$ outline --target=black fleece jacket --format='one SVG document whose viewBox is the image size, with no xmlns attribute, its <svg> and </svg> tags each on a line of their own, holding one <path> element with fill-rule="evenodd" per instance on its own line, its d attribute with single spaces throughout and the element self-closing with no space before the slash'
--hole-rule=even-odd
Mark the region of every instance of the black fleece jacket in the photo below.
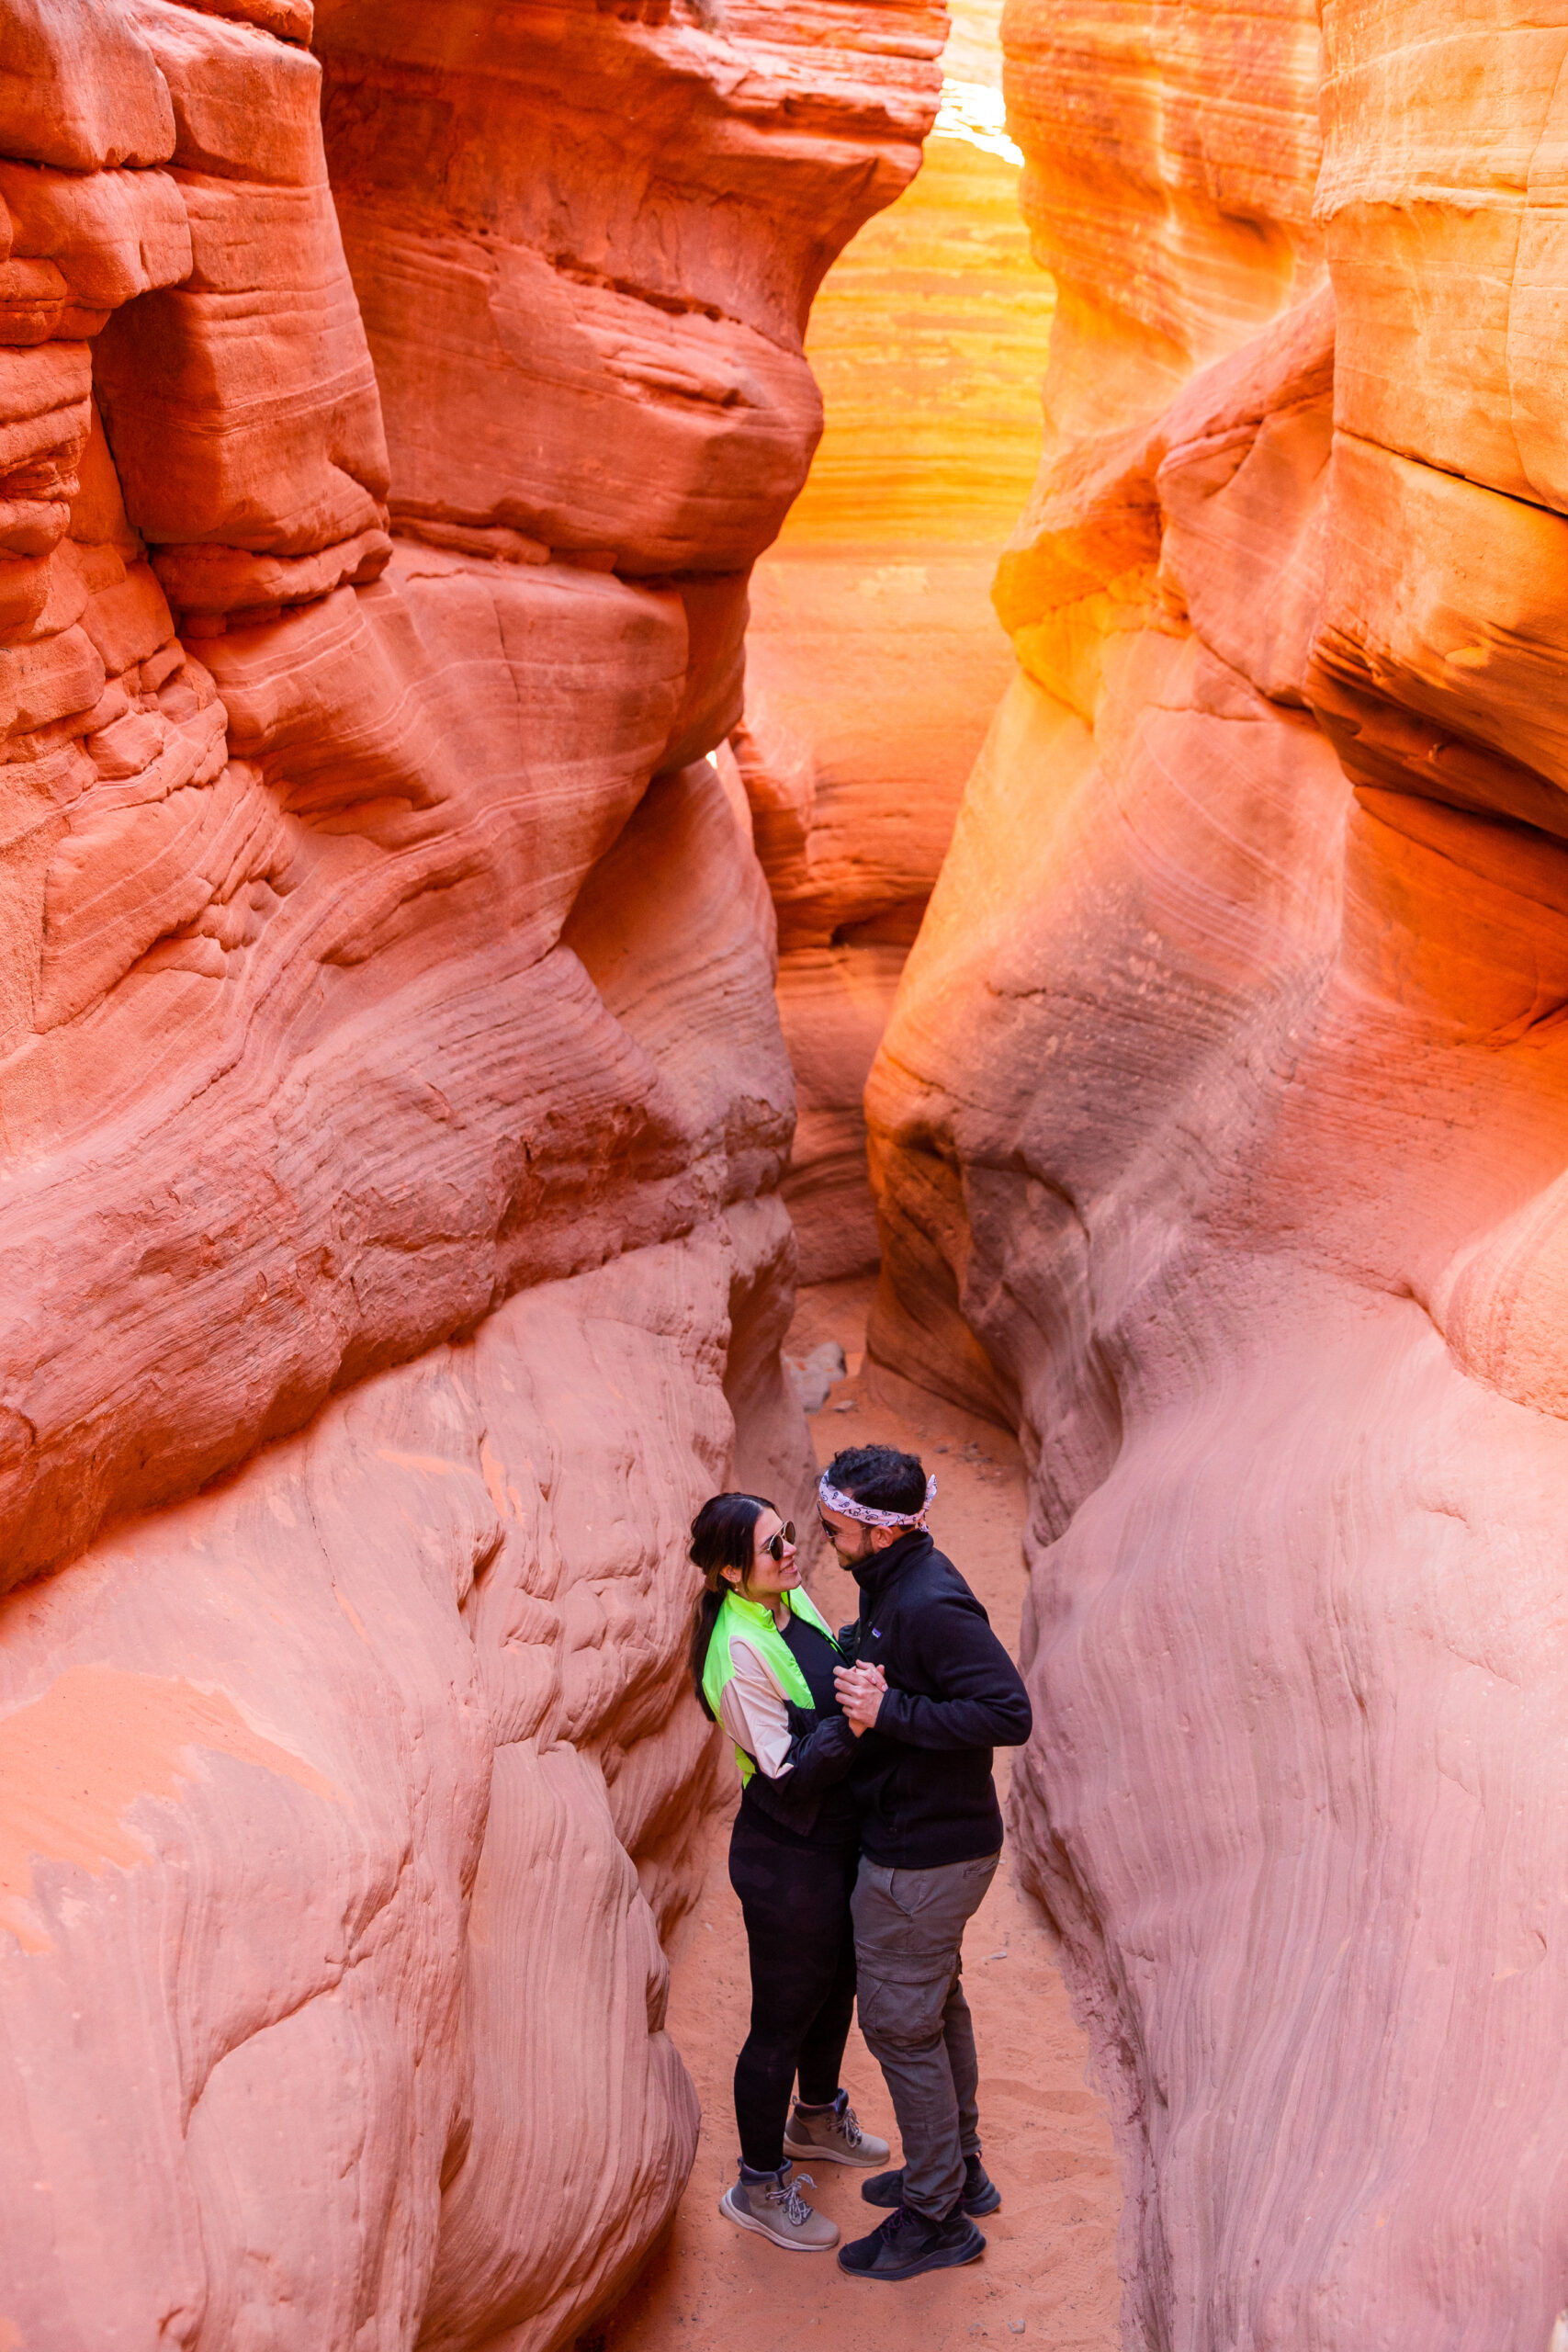
<svg viewBox="0 0 1568 2352">
<path fill-rule="evenodd" d="M 858 1660 L 881 1665 L 889 1685 L 874 1730 L 863 1735 L 852 1770 L 852 1785 L 862 1811 L 862 1851 L 873 1861 L 893 1868 L 927 1869 L 998 1851 L 1004 1833 L 991 1773 L 994 1747 L 1022 1745 L 1032 1730 L 1032 1707 L 1021 1678 L 966 1581 L 921 1529 L 852 1566 L 863 1597 L 854 1646 Z"/>
</svg>

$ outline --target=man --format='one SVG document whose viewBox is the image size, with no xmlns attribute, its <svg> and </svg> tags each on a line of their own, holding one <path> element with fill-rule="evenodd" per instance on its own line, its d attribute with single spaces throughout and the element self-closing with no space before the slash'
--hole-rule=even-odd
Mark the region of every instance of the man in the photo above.
<svg viewBox="0 0 1568 2352">
<path fill-rule="evenodd" d="M 916 1457 L 874 1444 L 840 1452 L 819 1483 L 819 1515 L 826 1534 L 862 1589 L 859 1624 L 840 1636 L 856 1661 L 834 1677 L 842 1709 L 862 1736 L 852 1779 L 862 1814 L 862 1856 L 852 1900 L 861 2030 L 887 2082 L 903 2141 L 904 2166 L 865 2181 L 863 2197 L 894 2211 L 874 2232 L 839 2249 L 839 2264 L 851 2273 L 891 2281 L 975 2260 L 987 2244 L 972 2217 L 1001 2203 L 980 2162 L 976 2040 L 960 1978 L 962 1932 L 987 1890 L 999 1860 L 1003 1827 L 992 1777 L 992 1748 L 1022 1744 L 1032 1729 L 1031 1705 L 1020 1676 L 964 1577 L 933 1544 L 923 1520 L 936 1487 Z"/>
</svg>

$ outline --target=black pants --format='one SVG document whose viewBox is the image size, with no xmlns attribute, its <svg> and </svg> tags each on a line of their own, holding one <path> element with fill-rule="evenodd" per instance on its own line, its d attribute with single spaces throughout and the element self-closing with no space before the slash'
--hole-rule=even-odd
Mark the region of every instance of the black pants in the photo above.
<svg viewBox="0 0 1568 2352">
<path fill-rule="evenodd" d="M 789 1845 L 767 1835 L 743 1804 L 732 1827 L 729 1876 L 742 1906 L 748 1936 L 752 1998 L 750 2032 L 736 2064 L 734 2090 L 742 2162 L 755 2171 L 775 2171 L 784 2162 L 783 2138 L 796 2072 L 803 2103 L 824 2106 L 835 2099 L 855 1995 L 854 1932 L 849 1905 L 858 1866 L 858 1851 Z"/>
</svg>

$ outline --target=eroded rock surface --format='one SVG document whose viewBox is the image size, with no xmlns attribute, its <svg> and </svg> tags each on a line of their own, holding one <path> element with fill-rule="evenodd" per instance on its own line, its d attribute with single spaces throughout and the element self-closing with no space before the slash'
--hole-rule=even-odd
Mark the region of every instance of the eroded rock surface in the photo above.
<svg viewBox="0 0 1568 2352">
<path fill-rule="evenodd" d="M 890 1284 L 871 1342 L 885 1360 L 1021 1428 L 1032 1466 L 1031 1668 L 1039 1720 L 1013 1820 L 1031 1879 L 1054 1911 L 1118 2111 L 1128 2168 L 1129 2340 L 1189 2352 L 1544 2346 L 1568 2277 L 1562 2068 L 1568 1988 L 1561 1877 L 1568 1801 L 1557 1733 L 1568 1699 L 1559 1528 L 1568 1472 L 1562 1355 L 1568 938 L 1560 662 L 1562 591 L 1555 115 L 1567 33 L 1510 13 L 1336 3 L 1323 11 L 1321 177 L 1308 130 L 1319 98 L 1313 12 L 1085 11 L 1016 0 L 1007 29 L 1026 208 L 1065 305 L 1051 382 L 1066 428 L 997 582 L 1021 664 L 979 763 L 870 1089 Z M 1311 277 L 1314 202 L 1329 279 Z"/>
<path fill-rule="evenodd" d="M 0 1500 L 5 1786 L 0 2336 L 16 2352 L 96 2352 L 106 2344 L 555 2346 L 614 2293 L 671 2207 L 693 2145 L 690 2086 L 663 2033 L 659 1927 L 691 1896 L 689 1847 L 712 1751 L 681 1684 L 690 1510 L 732 1474 L 800 1510 L 811 1449 L 779 1363 L 795 1256 L 777 1183 L 793 1132 L 794 1086 L 773 1001 L 774 913 L 746 825 L 710 756 L 738 719 L 746 571 L 803 479 L 818 413 L 800 341 L 809 298 L 839 243 L 910 175 L 936 100 L 942 19 L 930 6 L 827 6 L 803 28 L 773 9 L 318 10 L 300 0 L 13 0 L 0 70 L 0 672 L 6 695 L 0 917 Z"/>
</svg>

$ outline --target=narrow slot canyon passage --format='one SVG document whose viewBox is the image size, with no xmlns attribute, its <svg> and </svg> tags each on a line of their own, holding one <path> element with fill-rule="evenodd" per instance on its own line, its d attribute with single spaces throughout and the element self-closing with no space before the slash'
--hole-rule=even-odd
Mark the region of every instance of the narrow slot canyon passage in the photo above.
<svg viewBox="0 0 1568 2352">
<path fill-rule="evenodd" d="M 816 297 L 806 346 L 824 395 L 825 430 L 804 490 L 751 580 L 745 724 L 732 740 L 779 922 L 778 1006 L 797 1089 L 798 1121 L 784 1183 L 804 1277 L 784 1355 L 795 1364 L 836 1342 L 849 1368 L 809 1418 L 819 1466 L 842 1444 L 879 1440 L 921 1453 L 942 1485 L 931 1525 L 1016 1657 L 1024 1590 L 1024 1466 L 1011 1435 L 864 1362 L 878 1250 L 861 1098 L 905 962 L 946 852 L 963 789 L 1016 663 L 989 596 L 998 556 L 1034 479 L 1053 285 L 1032 259 L 1018 201 L 1019 154 L 1002 131 L 997 0 L 959 0 L 943 59 L 944 101 L 915 180 L 846 249 Z M 980 2264 L 886 2290 L 843 2277 L 833 2256 L 790 2256 L 738 2229 L 717 2211 L 738 2155 L 730 2080 L 750 2004 L 744 1928 L 727 1870 L 735 1792 L 727 1751 L 700 1897 L 672 1936 L 669 2031 L 695 2083 L 703 2116 L 695 2162 L 672 2225 L 626 2300 L 582 2345 L 619 2352 L 734 2342 L 769 2352 L 849 2331 L 872 2350 L 1022 2338 L 1069 2352 L 1106 2352 L 1120 2340 L 1116 2241 L 1122 2191 L 1104 2102 L 1087 2081 L 1088 2041 L 1073 2020 L 1044 1917 L 1004 1865 L 965 1938 L 965 1977 L 980 2039 L 985 2158 L 1004 2196 Z M 861 2174 L 817 2163 L 808 2197 L 852 2240 L 882 2218 L 859 2198 Z M 887 2094 L 855 2028 L 846 2082 L 866 2127 L 897 2143 Z M 857 1589 L 825 1549 L 809 1588 L 832 1625 L 856 1613 Z M 1004 1806 L 1012 1758 L 998 1751 L 996 1774 Z"/>
<path fill-rule="evenodd" d="M 980 2340 L 1049 2347 L 1049 2352 L 1114 2352 L 1120 2342 L 1116 2239 L 1122 2195 L 1105 2102 L 1087 2078 L 1089 2045 L 1073 2018 L 1041 1909 L 1017 1888 L 1008 1856 L 964 1938 L 964 1984 L 976 2021 L 985 2161 L 1004 2202 L 984 2223 L 987 2249 L 979 2263 L 889 2288 L 843 2277 L 832 2255 L 790 2255 L 733 2227 L 717 2210 L 737 2157 L 730 2078 L 749 2006 L 745 1935 L 726 1862 L 733 1795 L 711 1824 L 704 1892 L 673 1939 L 669 2029 L 699 2091 L 703 2117 L 695 2163 L 672 2225 L 631 2293 L 604 2324 L 579 2340 L 583 2352 L 668 2352 L 696 2346 L 785 2352 L 803 2343 L 854 2342 L 867 2352 L 942 2352 Z M 999 1634 L 1016 1656 L 1025 1582 L 1020 1540 L 1026 1499 L 1021 1457 L 1009 1435 L 864 1364 L 864 1329 L 874 1278 L 858 1277 L 803 1288 L 786 1349 L 797 1361 L 829 1341 L 841 1346 L 849 1367 L 811 1419 L 820 1462 L 845 1444 L 882 1441 L 919 1453 L 940 1480 L 932 1532 L 974 1587 Z M 880 2218 L 859 2196 L 862 2175 L 846 2167 L 805 2164 L 815 2183 L 807 2196 L 852 2238 Z M 852 2029 L 845 2082 L 863 2123 L 897 2144 L 880 2071 Z M 809 1580 L 814 1598 L 833 1626 L 855 1614 L 858 1591 L 829 1554 Z M 1010 1758 L 998 1752 L 998 1782 L 1005 1808 Z"/>
<path fill-rule="evenodd" d="M 1041 383 L 1055 297 L 1018 211 L 1019 155 L 1001 130 L 999 9 L 993 0 L 959 0 L 943 61 L 944 101 L 915 180 L 835 263 L 815 301 L 806 346 L 824 395 L 826 427 L 804 490 L 751 581 L 745 722 L 732 741 L 779 923 L 778 1007 L 797 1088 L 798 1121 L 784 1184 L 805 1277 L 784 1354 L 795 1364 L 836 1343 L 849 1368 L 809 1418 L 820 1465 L 843 1443 L 881 1440 L 921 1453 L 942 1483 L 931 1525 L 1016 1657 L 1025 1589 L 1023 1462 L 1010 1435 L 864 1362 L 878 1247 L 861 1101 L 870 1067 L 988 722 L 1016 665 L 989 597 L 997 560 L 1039 462 Z M 614 2316 L 579 2342 L 611 2352 L 736 2342 L 767 2352 L 849 2331 L 873 2349 L 1026 2338 L 1067 2352 L 1107 2352 L 1119 2339 L 1116 2237 L 1122 2191 L 1104 2102 L 1088 2082 L 1089 2042 L 1073 2020 L 1043 1910 L 1019 1890 L 1007 1860 L 965 1939 L 965 1977 L 980 2039 L 985 2157 L 1004 2195 L 979 2265 L 886 2290 L 844 2278 L 832 2256 L 790 2256 L 738 2229 L 716 2210 L 737 2162 L 731 2076 L 750 2004 L 744 1931 L 726 1859 L 736 1792 L 726 1752 L 700 1897 L 672 1936 L 669 2031 L 696 2086 L 703 2116 L 695 2162 L 672 2225 Z M 860 2174 L 818 2163 L 809 2197 L 852 2240 L 881 2218 L 859 2198 Z M 852 2031 L 846 2083 L 866 2126 L 897 2142 L 888 2098 L 857 2029 Z M 856 1613 L 853 1581 L 825 1551 L 809 1588 L 832 1625 Z M 998 1751 L 996 1774 L 1004 1806 L 1012 1758 Z"/>
</svg>

